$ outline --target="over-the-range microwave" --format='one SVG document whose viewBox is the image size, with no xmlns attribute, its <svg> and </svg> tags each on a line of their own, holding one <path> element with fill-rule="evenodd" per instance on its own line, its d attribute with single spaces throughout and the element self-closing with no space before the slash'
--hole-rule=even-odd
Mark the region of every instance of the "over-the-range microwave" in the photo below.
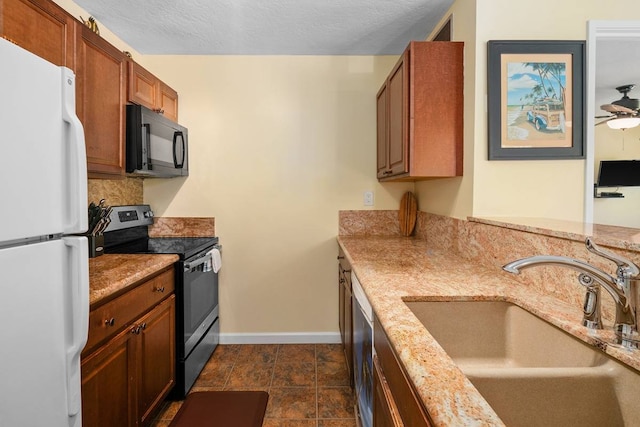
<svg viewBox="0 0 640 427">
<path fill-rule="evenodd" d="M 126 172 L 132 175 L 167 178 L 181 176 L 188 176 L 188 132 L 186 128 L 143 106 L 137 105 L 127 105 L 126 110 Z"/>
</svg>

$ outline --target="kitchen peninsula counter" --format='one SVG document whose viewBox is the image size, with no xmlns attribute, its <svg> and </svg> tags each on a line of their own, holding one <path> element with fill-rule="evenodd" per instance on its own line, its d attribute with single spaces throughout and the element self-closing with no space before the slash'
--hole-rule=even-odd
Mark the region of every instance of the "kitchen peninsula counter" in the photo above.
<svg viewBox="0 0 640 427">
<path fill-rule="evenodd" d="M 338 241 L 352 267 L 395 351 L 436 426 L 500 426 L 504 425 L 490 406 L 409 309 L 404 301 L 429 301 L 446 300 L 469 301 L 477 300 L 506 301 L 518 305 L 590 344 L 605 348 L 609 355 L 635 368 L 640 370 L 640 351 L 627 351 L 605 343 L 614 339 L 609 327 L 597 336 L 589 335 L 586 328 L 581 326 L 582 307 L 559 300 L 519 281 L 496 266 L 462 257 L 454 248 L 438 247 L 421 238 L 369 236 L 339 236 Z M 466 319 L 451 319 L 458 322 Z"/>
<path fill-rule="evenodd" d="M 89 260 L 90 305 L 91 309 L 103 304 L 128 290 L 132 287 L 175 263 L 179 259 L 177 255 L 139 254 L 106 254 Z"/>
</svg>

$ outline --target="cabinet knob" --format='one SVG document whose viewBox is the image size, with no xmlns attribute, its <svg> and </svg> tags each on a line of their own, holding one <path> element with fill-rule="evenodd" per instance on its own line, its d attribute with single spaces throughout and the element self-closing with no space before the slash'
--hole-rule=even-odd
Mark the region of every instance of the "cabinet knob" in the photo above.
<svg viewBox="0 0 640 427">
<path fill-rule="evenodd" d="M 143 324 L 138 324 L 133 326 L 130 330 L 131 333 L 134 334 L 138 335 L 142 332 L 140 331 L 146 330 L 147 325 L 146 322 L 141 323 Z"/>
<path fill-rule="evenodd" d="M 165 287 L 164 286 L 158 287 L 156 287 L 155 290 L 156 292 L 163 293 L 165 291 Z"/>
<path fill-rule="evenodd" d="M 341 255 L 338 255 L 337 258 L 339 260 L 346 258 L 345 257 Z"/>
<path fill-rule="evenodd" d="M 104 322 L 106 326 L 108 326 L 113 327 L 115 323 L 115 318 L 109 318 L 111 319 L 106 319 Z"/>
<path fill-rule="evenodd" d="M 388 175 L 394 173 L 390 170 L 388 170 L 382 173 L 385 175 Z"/>
</svg>

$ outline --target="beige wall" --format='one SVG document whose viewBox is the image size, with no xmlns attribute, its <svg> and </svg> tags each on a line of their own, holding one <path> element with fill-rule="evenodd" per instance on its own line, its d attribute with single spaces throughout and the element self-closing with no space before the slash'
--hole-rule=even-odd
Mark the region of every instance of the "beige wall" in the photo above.
<svg viewBox="0 0 640 427">
<path fill-rule="evenodd" d="M 102 36 L 120 49 L 131 51 L 133 58 L 179 92 L 179 121 L 190 129 L 190 176 L 184 179 L 144 180 L 144 199 L 161 216 L 212 216 L 216 218 L 216 229 L 223 245 L 224 266 L 221 272 L 221 325 L 223 333 L 270 334 L 288 333 L 301 335 L 318 333 L 315 339 L 337 340 L 337 251 L 338 209 L 371 209 L 363 206 L 363 191 L 372 190 L 375 195 L 374 209 L 396 209 L 403 193 L 414 188 L 413 183 L 379 184 L 376 179 L 375 94 L 398 57 L 300 56 L 142 56 L 98 22 Z M 91 182 L 95 194 L 118 194 L 122 182 Z M 74 16 L 89 17 L 85 11 L 69 0 L 56 1 Z"/>
<path fill-rule="evenodd" d="M 600 160 L 625 160 L 640 159 L 640 127 L 633 128 L 623 131 L 610 129 L 605 125 L 595 127 L 595 145 L 594 180 L 597 181 Z M 638 206 L 640 206 L 640 187 L 621 187 L 617 191 L 624 194 L 625 198 L 594 198 L 594 222 L 598 223 L 640 228 L 640 215 L 638 215 Z M 615 188 L 604 188 L 600 191 L 615 191 Z"/>
<path fill-rule="evenodd" d="M 605 5 L 595 0 L 554 1 L 540 0 L 535 9 L 551 11 L 537 14 L 522 3 L 509 0 L 459 0 L 452 6 L 454 39 L 465 41 L 465 176 L 461 178 L 402 184 L 379 184 L 375 178 L 375 94 L 397 57 L 229 56 L 141 56 L 101 25 L 102 35 L 119 48 L 133 52 L 135 59 L 177 90 L 180 96 L 180 121 L 190 129 L 191 173 L 189 179 L 145 180 L 144 197 L 161 216 L 214 216 L 224 249 L 224 266 L 221 272 L 222 333 L 336 333 L 337 327 L 336 245 L 338 209 L 363 209 L 362 194 L 366 189 L 375 191 L 375 209 L 396 209 L 403 191 L 416 189 L 421 210 L 456 217 L 514 215 L 582 219 L 584 161 L 487 162 L 486 98 L 486 41 L 492 39 L 585 39 L 587 19 L 639 19 L 640 13 L 635 0 L 621 0 Z M 74 15 L 88 15 L 69 0 L 57 1 Z"/>
<path fill-rule="evenodd" d="M 533 161 L 488 161 L 487 157 L 486 68 L 486 42 L 490 40 L 586 40 L 587 21 L 591 19 L 608 20 L 640 19 L 640 9 L 635 0 L 622 0 L 605 4 L 596 0 L 576 0 L 570 1 L 542 0 L 535 3 L 535 9 L 522 2 L 507 0 L 457 0 L 451 10 L 454 14 L 454 40 L 464 40 L 465 44 L 465 175 L 463 179 L 417 183 L 416 187 L 422 207 L 431 212 L 463 218 L 469 215 L 480 216 L 511 216 L 544 217 L 582 221 L 584 214 L 584 180 L 585 162 L 581 160 Z M 471 171 L 466 165 L 473 164 Z M 472 202 L 468 201 L 472 191 Z"/>
<path fill-rule="evenodd" d="M 375 191 L 375 209 L 396 209 L 403 191 L 414 188 L 412 183 L 380 185 L 376 179 L 375 95 L 397 57 L 305 56 L 176 56 L 172 57 L 147 57 L 147 65 L 155 72 L 161 70 L 163 78 L 180 94 L 180 121 L 189 128 L 190 156 L 190 176 L 185 179 L 144 181 L 145 200 L 162 216 L 215 216 L 217 232 L 223 245 L 223 267 L 221 271 L 221 319 L 223 333 L 300 333 L 337 331 L 336 238 L 339 209 L 363 209 L 363 191 Z"/>
</svg>

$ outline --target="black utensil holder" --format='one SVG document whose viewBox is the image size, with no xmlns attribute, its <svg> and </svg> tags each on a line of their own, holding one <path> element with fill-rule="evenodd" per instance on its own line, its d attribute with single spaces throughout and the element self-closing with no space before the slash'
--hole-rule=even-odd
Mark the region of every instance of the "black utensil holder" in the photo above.
<svg viewBox="0 0 640 427">
<path fill-rule="evenodd" d="M 97 235 L 87 235 L 88 240 L 89 258 L 94 258 L 98 256 L 103 255 L 104 251 L 104 234 L 99 234 Z"/>
</svg>

